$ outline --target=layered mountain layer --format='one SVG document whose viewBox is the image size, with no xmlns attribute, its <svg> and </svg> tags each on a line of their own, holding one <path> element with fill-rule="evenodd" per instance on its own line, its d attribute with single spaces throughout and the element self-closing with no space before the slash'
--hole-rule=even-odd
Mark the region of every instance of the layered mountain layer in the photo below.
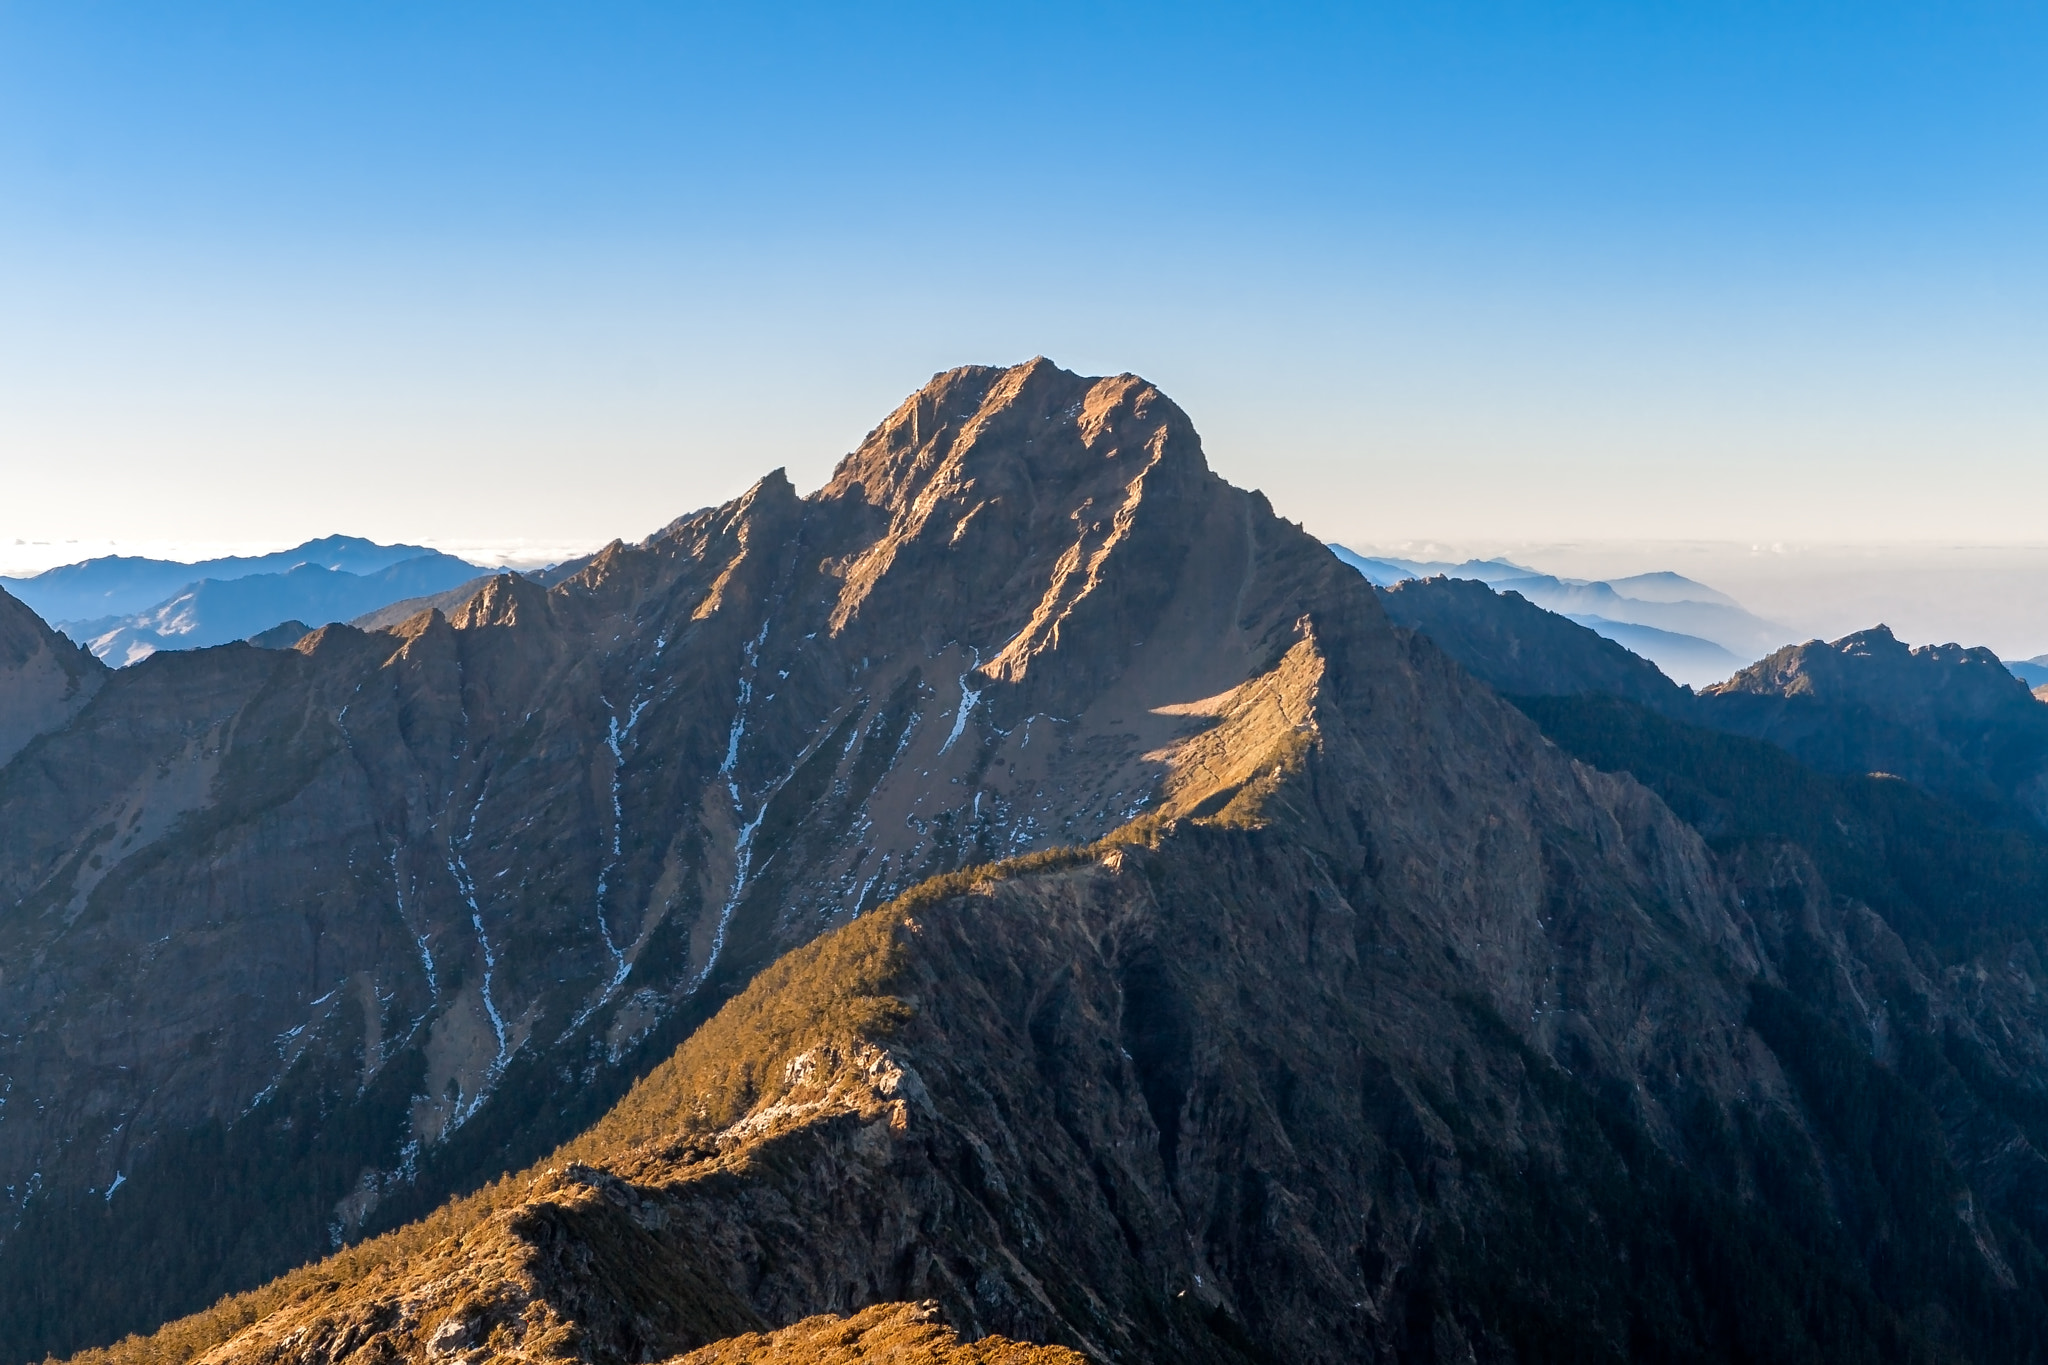
<svg viewBox="0 0 2048 1365">
<path fill-rule="evenodd" d="M 192 582 L 150 608 L 130 615 L 61 623 L 68 634 L 85 642 L 96 656 L 116 667 L 129 666 L 160 650 L 201 648 L 252 637 L 291 620 L 328 624 L 362 616 L 396 602 L 469 584 L 472 592 L 481 580 L 478 567 L 451 556 L 429 553 L 370 573 L 356 574 L 307 563 L 282 573 L 252 574 L 228 580 L 204 579 Z"/>
<path fill-rule="evenodd" d="M 1364 556 L 1333 544 L 1332 551 L 1382 589 L 1433 577 L 1482 582 L 1585 626 L 1657 664 L 1670 677 L 1699 687 L 1726 679 L 1741 666 L 1794 637 L 1785 628 L 1751 614 L 1724 593 L 1673 572 L 1653 572 L 1605 582 L 1562 579 L 1501 559 L 1453 563 Z"/>
<path fill-rule="evenodd" d="M 192 563 L 135 556 L 107 556 L 56 567 L 26 578 L 0 578 L 0 587 L 28 605 L 47 622 L 89 621 L 144 612 L 192 584 L 206 580 L 225 582 L 258 575 L 278 576 L 305 565 L 358 576 L 372 575 L 409 560 L 447 558 L 428 547 L 402 544 L 384 545 L 357 537 L 335 535 L 307 541 L 289 549 L 263 555 L 222 557 Z"/>
</svg>

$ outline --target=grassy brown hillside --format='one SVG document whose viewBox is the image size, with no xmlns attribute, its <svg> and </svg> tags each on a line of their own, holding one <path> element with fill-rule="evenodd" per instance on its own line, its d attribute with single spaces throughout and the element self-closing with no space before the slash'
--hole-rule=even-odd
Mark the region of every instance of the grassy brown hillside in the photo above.
<svg viewBox="0 0 2048 1365">
<path fill-rule="evenodd" d="M 886 1304 L 869 1308 L 848 1318 L 823 1314 L 769 1334 L 743 1334 L 673 1359 L 669 1365 L 1063 1365 L 1082 1365 L 1084 1358 L 1064 1348 L 1032 1346 L 993 1336 L 962 1344 L 954 1333 L 936 1320 L 936 1305 Z"/>
</svg>

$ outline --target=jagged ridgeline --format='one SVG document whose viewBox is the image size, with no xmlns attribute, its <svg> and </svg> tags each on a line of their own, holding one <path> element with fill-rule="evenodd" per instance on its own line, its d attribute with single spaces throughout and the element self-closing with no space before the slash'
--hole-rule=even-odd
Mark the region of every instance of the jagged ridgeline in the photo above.
<svg viewBox="0 0 2048 1365">
<path fill-rule="evenodd" d="M 100 1362 L 835 1360 L 1940 1361 L 2037 1360 L 2048 1337 L 2048 1184 L 2039 838 L 1894 779 L 1823 775 L 1768 744 L 1695 727 L 1685 696 L 1540 612 L 1431 586 L 1399 604 L 1423 633 L 1391 625 L 1374 589 L 1299 530 L 1208 473 L 1187 418 L 1139 379 L 1086 380 L 1043 363 L 944 374 L 904 405 L 807 500 L 780 481 L 541 583 L 503 578 L 455 612 L 371 634 L 331 629 L 282 653 L 236 647 L 154 658 L 106 679 L 3 770 L 10 1094 L 0 1129 L 18 1220 L 0 1253 L 16 1356 L 85 1345 L 247 1291 L 97 1356 Z M 1513 706 L 1474 674 L 1545 694 Z"/>
</svg>

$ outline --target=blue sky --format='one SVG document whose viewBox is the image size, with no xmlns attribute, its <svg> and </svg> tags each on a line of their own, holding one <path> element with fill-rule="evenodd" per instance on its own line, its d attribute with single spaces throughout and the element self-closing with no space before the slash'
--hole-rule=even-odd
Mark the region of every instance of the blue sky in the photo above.
<svg viewBox="0 0 2048 1365">
<path fill-rule="evenodd" d="M 906 392 L 943 366 L 1046 355 L 1082 371 L 1146 373 L 1191 411 L 1217 467 L 1325 535 L 1360 542 L 2048 542 L 2048 5 L 1649 4 L 825 6 L 0 3 L 0 538 L 267 542 L 338 530 L 449 543 L 579 545 L 643 533 L 782 464 L 807 488 Z"/>
</svg>

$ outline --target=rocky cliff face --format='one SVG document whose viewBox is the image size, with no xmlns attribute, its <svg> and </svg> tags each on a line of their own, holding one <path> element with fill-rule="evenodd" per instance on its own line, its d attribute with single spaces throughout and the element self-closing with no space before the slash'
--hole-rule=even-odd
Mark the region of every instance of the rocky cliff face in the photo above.
<svg viewBox="0 0 2048 1365">
<path fill-rule="evenodd" d="M 432 610 L 383 632 L 330 627 L 283 651 L 234 646 L 152 658 L 113 677 L 72 721 L 0 775 L 0 1066 L 10 1083 L 0 1135 L 0 1336 L 22 1352 L 74 1346 L 197 1306 L 525 1160 L 599 1115 L 627 1084 L 771 959 L 937 871 L 1101 835 L 1170 798 L 1165 750 L 1216 724 L 1215 707 L 1294 644 L 1298 617 L 1349 573 L 1265 505 L 1210 474 L 1188 418 L 1140 379 L 1083 379 L 1044 363 L 942 374 L 875 429 L 820 493 L 800 499 L 780 475 L 635 547 L 615 545 L 547 586 L 504 576 L 447 615 Z"/>
<path fill-rule="evenodd" d="M 33 611 L 0 590 L 0 770 L 4 768 L 32 739 L 59 728 L 88 703 L 105 679 L 106 670 L 100 662 L 46 625 Z"/>
</svg>

